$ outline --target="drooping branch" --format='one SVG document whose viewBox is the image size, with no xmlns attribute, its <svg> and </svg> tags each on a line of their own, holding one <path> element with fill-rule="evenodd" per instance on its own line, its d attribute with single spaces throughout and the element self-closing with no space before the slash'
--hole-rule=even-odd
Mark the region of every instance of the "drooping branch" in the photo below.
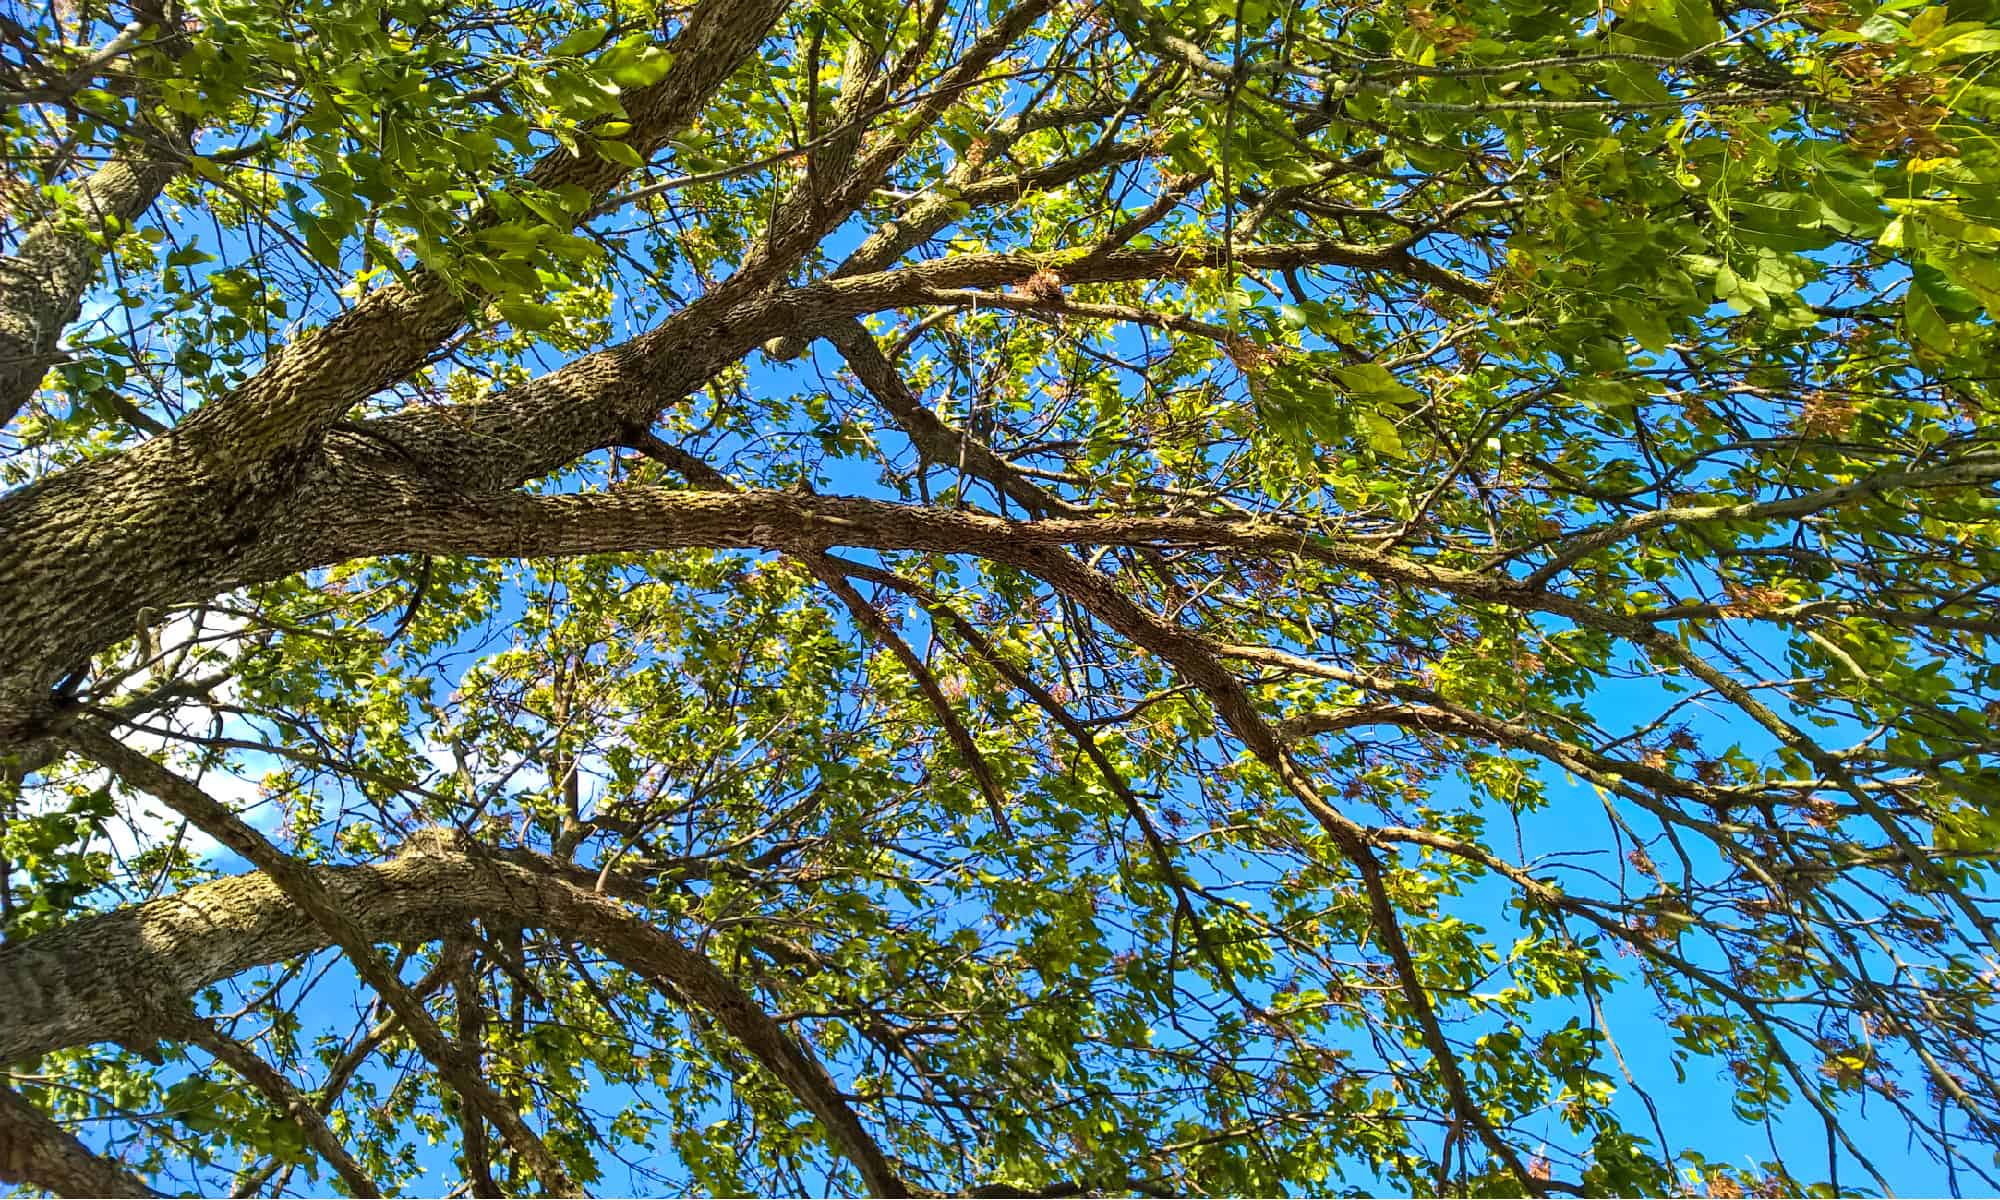
<svg viewBox="0 0 2000 1200">
<path fill-rule="evenodd" d="M 1860 785 L 1846 765 L 1798 726 L 1758 698 L 1750 689 L 1664 631 L 1654 631 L 1640 643 L 1662 659 L 1673 662 L 1705 684 L 1831 780 L 1874 822 L 1903 856 L 1912 872 L 1956 907 L 1992 950 L 2000 953 L 2000 924 L 1981 909 L 1978 902 L 1927 855 L 1896 816 L 1883 807 L 1878 798 Z"/>
<path fill-rule="evenodd" d="M 808 569 L 844 603 L 859 625 L 888 646 L 919 687 L 958 754 L 964 760 L 988 806 L 996 828 L 1011 841 L 1013 834 L 1006 812 L 1007 798 L 986 758 L 925 662 L 877 609 L 848 582 L 847 575 L 824 553 L 811 553 L 801 557 Z M 736 491 L 728 479 L 695 456 L 666 445 L 649 432 L 634 439 L 635 445 L 644 453 L 701 486 L 718 491 Z"/>
<path fill-rule="evenodd" d="M 937 594 L 915 582 L 891 572 L 828 556 L 838 570 L 888 586 L 916 599 L 934 619 L 947 624 L 975 657 L 999 673 L 1012 687 L 1027 696 L 1064 730 L 1092 763 L 1104 783 L 1137 824 L 1159 871 L 1174 895 L 1177 911 L 1188 922 L 1197 946 L 1214 971 L 1218 980 L 1250 1012 L 1262 1017 L 1269 1014 L 1242 991 L 1231 968 L 1190 894 L 1185 875 L 1165 837 L 1126 777 L 1104 751 L 1092 729 Z"/>
<path fill-rule="evenodd" d="M 1542 1181 L 1532 1176 L 1471 1095 L 1464 1070 L 1443 1031 L 1403 931 L 1366 828 L 1340 812 L 1323 797 L 1314 781 L 1293 759 L 1269 722 L 1263 717 L 1240 680 L 1221 663 L 1218 646 L 1203 634 L 1170 624 L 1130 599 L 1107 577 L 1059 549 L 1036 548 L 1034 565 L 1027 568 L 1127 639 L 1172 664 L 1182 679 L 1205 694 L 1228 726 L 1313 817 L 1360 876 L 1369 905 L 1373 934 L 1390 960 L 1423 1041 L 1432 1056 L 1458 1118 L 1471 1126 L 1491 1153 L 1529 1194 L 1543 1194 Z"/>
<path fill-rule="evenodd" d="M 452 831 L 431 830 L 408 838 L 397 857 L 381 864 L 347 868 L 306 868 L 318 886 L 371 941 L 435 941 L 451 937 L 470 920 L 502 920 L 558 933 L 589 945 L 700 1009 L 743 1045 L 822 1122 L 836 1146 L 859 1168 L 872 1191 L 888 1196 L 909 1191 L 820 1064 L 716 965 L 611 898 L 567 877 L 560 865 L 521 851 L 501 857 L 482 851 Z M 261 872 L 197 885 L 179 894 L 88 919 L 0 947 L 0 991 L 21 1001 L 0 1014 L 0 1059 L 14 1060 L 118 1037 L 167 1037 L 157 1015 L 183 1005 L 200 988 L 260 965 L 315 952 L 334 944 L 330 934 Z"/>
<path fill-rule="evenodd" d="M 352 1195 L 359 1197 L 379 1197 L 382 1193 L 336 1137 L 318 1109 L 283 1074 L 268 1063 L 252 1047 L 223 1032 L 214 1023 L 189 1012 L 162 1021 L 162 1028 L 168 1035 L 200 1047 L 253 1085 L 280 1112 L 298 1124 L 312 1148 L 336 1171 Z"/>
<path fill-rule="evenodd" d="M 953 746 L 973 776 L 1000 835 L 1011 842 L 1014 835 L 1007 813 L 1007 796 L 983 752 L 945 694 L 937 679 L 913 648 L 822 553 L 809 556 L 808 567 L 843 603 L 861 626 L 887 645 L 918 685 Z"/>
<path fill-rule="evenodd" d="M 1756 998 L 1740 990 L 1722 975 L 1686 959 L 1654 939 L 1634 939 L 1632 931 L 1598 910 L 1595 905 L 1569 894 L 1477 845 L 1435 831 L 1398 827 L 1376 827 L 1371 835 L 1385 844 L 1408 843 L 1442 851 L 1503 876 L 1538 905 L 1586 920 L 1598 929 L 1730 999 L 1752 1020 L 1804 1098 L 1823 1116 L 1828 1130 L 1886 1191 L 1892 1190 L 1889 1182 L 1838 1120 L 1780 1042 L 1775 1019 Z"/>
<path fill-rule="evenodd" d="M 198 787 L 87 723 L 74 728 L 68 737 L 78 749 L 134 787 L 151 794 L 269 876 L 289 900 L 308 913 L 341 948 L 358 975 L 379 994 L 402 1021 L 413 1041 L 454 1089 L 500 1129 L 512 1148 L 523 1156 L 550 1194 L 565 1195 L 576 1190 L 566 1171 L 518 1113 L 469 1066 L 417 998 L 374 949 L 372 939 L 307 865 L 283 852 Z"/>
</svg>

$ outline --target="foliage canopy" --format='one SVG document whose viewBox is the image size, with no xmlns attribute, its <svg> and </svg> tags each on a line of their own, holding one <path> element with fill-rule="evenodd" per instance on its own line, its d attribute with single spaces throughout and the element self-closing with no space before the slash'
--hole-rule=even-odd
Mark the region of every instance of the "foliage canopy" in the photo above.
<svg viewBox="0 0 2000 1200">
<path fill-rule="evenodd" d="M 1604 1194 L 1887 1191 L 1918 1164 L 1953 1191 L 2000 1189 L 1993 872 L 2000 867 L 2000 419 L 1994 315 L 2000 312 L 2000 5 L 1916 0 L 817 0 L 50 0 L 0 16 L 4 227 L 0 314 L 0 1179 L 56 1193 L 761 1192 Z"/>
</svg>

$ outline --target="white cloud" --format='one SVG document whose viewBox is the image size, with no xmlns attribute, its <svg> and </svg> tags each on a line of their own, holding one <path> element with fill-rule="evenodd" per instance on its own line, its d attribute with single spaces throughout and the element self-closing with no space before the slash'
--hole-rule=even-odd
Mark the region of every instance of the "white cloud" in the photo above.
<svg viewBox="0 0 2000 1200">
<path fill-rule="evenodd" d="M 153 651 L 147 662 L 94 702 L 110 707 L 156 686 L 161 680 L 214 675 L 245 648 L 243 619 L 206 610 L 177 611 L 150 632 Z M 152 797 L 122 789 L 117 817 L 104 823 L 98 847 L 124 861 L 149 848 L 172 843 L 177 837 L 196 860 L 207 861 L 222 853 L 222 847 L 202 831 L 184 827 L 184 820 Z M 216 704 L 227 706 L 238 696 L 235 681 L 229 677 L 203 698 L 187 697 L 145 714 L 142 727 L 121 731 L 120 739 L 148 755 L 183 746 L 171 733 L 251 739 L 255 734 L 240 718 L 217 710 Z M 277 822 L 274 806 L 262 805 L 262 774 L 278 765 L 273 756 L 238 752 L 230 756 L 227 767 L 204 770 L 194 779 L 209 795 L 238 812 L 253 826 L 267 830 Z M 90 791 L 103 787 L 110 778 L 108 771 L 97 769 L 48 777 L 23 788 L 23 808 L 28 815 L 65 809 L 75 788 Z M 168 752 L 167 761 L 185 774 L 194 771 L 181 754 Z"/>
</svg>

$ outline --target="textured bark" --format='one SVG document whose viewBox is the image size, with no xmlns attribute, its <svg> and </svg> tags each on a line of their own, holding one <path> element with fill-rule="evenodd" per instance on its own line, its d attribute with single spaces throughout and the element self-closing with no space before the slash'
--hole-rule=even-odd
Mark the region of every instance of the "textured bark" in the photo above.
<svg viewBox="0 0 2000 1200">
<path fill-rule="evenodd" d="M 0 993 L 11 1000 L 0 1017 L 0 1060 L 28 1059 L 62 1048 L 124 1038 L 162 1038 L 172 1016 L 199 988 L 261 965 L 323 949 L 331 937 L 285 897 L 268 877 L 253 874 L 207 883 L 170 897 L 82 921 L 0 947 Z M 494 879 L 476 874 L 467 858 L 424 853 L 433 844 L 419 841 L 385 864 L 316 872 L 330 893 L 378 941 L 428 940 L 482 914 L 525 902 Z M 546 914 L 533 904 L 523 918 L 537 925 Z"/>
<path fill-rule="evenodd" d="M 41 730 L 52 710 L 50 688 L 95 652 L 131 635 L 138 611 L 207 598 L 229 588 L 266 528 L 273 507 L 300 475 L 304 457 L 233 475 L 221 471 L 186 438 L 170 432 L 121 455 L 85 463 L 0 498 L 0 609 L 9 619 L 0 625 L 0 754 L 14 741 Z"/>
<path fill-rule="evenodd" d="M 78 317 L 82 295 L 94 278 L 104 250 L 88 235 L 131 223 L 149 208 L 176 169 L 170 162 L 113 160 L 102 166 L 75 188 L 78 213 L 55 213 L 32 226 L 14 255 L 0 258 L 0 428 L 4 428 L 32 396 L 49 368 L 62 359 L 57 347 L 62 334 Z"/>
<path fill-rule="evenodd" d="M 417 271 L 410 282 L 382 288 L 322 328 L 278 352 L 239 390 L 191 415 L 183 430 L 225 463 L 245 467 L 308 445 L 359 401 L 411 375 L 465 320 L 468 299 L 428 271 Z M 719 86 L 750 56 L 785 8 L 788 0 L 703 0 L 669 48 L 675 59 L 665 76 L 652 86 L 621 98 L 633 129 L 622 138 L 645 158 L 690 126 Z M 599 200 L 630 170 L 597 156 L 556 149 L 530 169 L 525 182 L 540 187 L 576 186 Z"/>
<path fill-rule="evenodd" d="M 126 452 L 78 466 L 0 498 L 0 609 L 14 618 L 0 635 L 0 750 L 43 731 L 51 712 L 47 689 L 98 650 L 130 633 L 137 611 L 205 598 L 242 582 L 285 572 L 254 566 L 252 551 L 316 460 L 322 434 L 360 400 L 409 376 L 464 321 L 466 299 L 422 271 L 411 284 L 382 288 L 324 327 L 279 351 L 238 391 L 199 410 L 177 428 Z M 625 138 L 645 155 L 688 127 L 728 75 L 746 60 L 785 8 L 785 0 L 705 0 L 675 41 L 673 66 L 658 84 L 623 98 L 635 129 Z M 83 272 L 60 313 L 47 301 L 14 303 L 11 282 L 5 307 L 28 314 L 15 324 L 28 333 L 47 327 L 50 345 L 72 315 L 95 254 L 71 265 L 82 240 L 57 237 L 42 254 Z M 601 197 L 626 173 L 613 163 L 557 151 L 528 173 L 542 186 L 573 184 Z"/>
<path fill-rule="evenodd" d="M 375 941 L 431 941 L 447 938 L 469 921 L 496 919 L 553 931 L 588 944 L 687 1002 L 737 1040 L 820 1120 L 836 1145 L 860 1169 L 872 1192 L 904 1195 L 908 1190 L 821 1065 L 715 964 L 617 902 L 565 877 L 553 863 L 539 869 L 489 856 L 452 831 L 432 830 L 410 838 L 397 858 L 374 866 L 314 869 L 315 882 Z M 261 873 L 196 885 L 183 893 L 86 920 L 0 948 L 0 993 L 15 1001 L 0 1013 L 0 1060 L 17 1060 L 113 1038 L 168 1039 L 188 997 L 202 987 L 256 967 L 331 946 L 331 936 Z"/>
<path fill-rule="evenodd" d="M 0 498 L 0 608 L 13 618 L 0 626 L 0 748 L 47 731 L 53 684 L 97 651 L 129 635 L 140 609 L 197 602 L 234 587 L 337 561 L 452 541 L 449 530 L 411 528 L 411 522 L 466 515 L 451 505 L 508 505 L 504 492 L 642 428 L 723 368 L 778 334 L 809 335 L 867 313 L 924 303 L 941 289 L 1016 283 L 1051 269 L 1078 283 L 1175 277 L 1223 263 L 1221 247 L 1130 250 L 1095 256 L 969 255 L 764 293 L 740 301 L 714 293 L 625 345 L 584 357 L 480 405 L 412 411 L 244 464 L 218 441 L 226 427 L 181 428 L 117 456 L 81 465 Z M 1400 250 L 1332 242 L 1237 247 L 1234 261 L 1255 269 L 1318 264 L 1400 273 L 1425 281 L 1441 268 L 1415 268 Z M 509 549 L 512 527 L 488 520 L 485 528 L 503 533 L 489 553 L 526 553 L 527 543 Z"/>
<path fill-rule="evenodd" d="M 474 969 L 474 954 L 470 943 L 454 942 L 448 956 L 461 959 L 452 972 L 453 1001 L 458 1025 L 456 1039 L 461 1054 L 474 1071 L 484 1071 L 482 1039 L 488 1016 L 479 994 L 479 978 Z M 460 1109 L 458 1116 L 467 1185 L 473 1196 L 483 1198 L 503 1195 L 493 1177 L 485 1120 L 468 1106 Z"/>
<path fill-rule="evenodd" d="M 523 1118 L 463 1058 L 420 1001 L 375 950 L 370 935 L 333 898 L 309 866 L 282 851 L 197 786 L 86 723 L 71 733 L 75 744 L 129 785 L 147 792 L 248 861 L 276 883 L 288 900 L 305 910 L 343 952 L 358 976 L 376 991 L 402 1021 L 409 1035 L 446 1083 L 472 1107 L 494 1123 L 536 1175 L 549 1195 L 568 1195 L 578 1191 L 565 1170 Z"/>
<path fill-rule="evenodd" d="M 1202 517 L 1090 515 L 1015 521 L 971 511 L 850 497 L 758 490 L 718 493 L 633 485 L 599 493 L 540 495 L 510 492 L 486 498 L 425 487 L 420 479 L 384 477 L 368 495 L 374 505 L 365 512 L 343 513 L 323 544 L 350 557 L 340 537 L 378 553 L 462 554 L 480 557 L 562 556 L 696 547 L 807 551 L 846 547 L 970 554 L 1029 570 L 1038 569 L 1041 549 L 1074 545 L 1188 547 L 1235 550 L 1273 559 L 1304 558 L 1348 569 L 1374 578 L 1533 611 L 1544 611 L 1627 635 L 1647 631 L 1641 622 L 1600 612 L 1560 594 L 1532 591 L 1503 576 L 1444 568 L 1389 555 L 1359 543 L 1318 538 L 1267 522 Z"/>
<path fill-rule="evenodd" d="M 803 287 L 779 286 L 807 247 L 851 211 L 901 155 L 914 131 L 943 112 L 1048 10 L 1047 0 L 1024 0 L 998 17 L 918 98 L 894 132 L 834 142 L 851 152 L 853 166 L 823 187 L 818 179 L 781 205 L 758 253 L 707 294 L 633 342 L 579 360 L 483 404 L 415 411 L 348 429 L 333 428 L 355 403 L 414 372 L 462 320 L 464 300 L 427 275 L 371 294 L 352 310 L 273 355 L 249 382 L 146 444 L 56 473 L 0 499 L 0 680 L 0 753 L 32 748 L 61 724 L 55 685 L 134 630 L 136 617 L 312 567 L 441 539 L 410 522 L 483 511 L 513 489 L 644 428 L 731 363 L 774 338 L 797 340 L 882 309 L 952 303 L 951 289 L 998 286 L 1051 275 L 1073 283 L 1181 277 L 1225 262 L 1256 269 L 1322 264 L 1395 275 L 1441 290 L 1481 298 L 1484 287 L 1395 247 L 1327 242 L 1072 252 L 1052 255 L 958 255 L 897 270 L 877 270 L 950 215 L 948 206 L 922 210 L 911 224 L 873 237 L 836 277 Z M 659 84 L 624 98 L 635 129 L 626 139 L 646 154 L 689 124 L 784 11 L 784 0 L 704 0 L 674 43 L 675 62 Z M 977 183 L 994 197 L 1051 185 L 1136 152 L 1106 136 L 1088 152 L 1036 172 Z M 598 157 L 553 153 L 527 174 L 537 185 L 572 184 L 602 198 L 624 173 Z M 844 100 L 842 115 L 877 102 L 880 85 L 871 82 Z M 1027 117 L 996 131 L 1003 141 L 1034 123 Z M 837 165 L 823 152 L 815 168 Z"/>
<path fill-rule="evenodd" d="M 474 494 L 499 492 L 548 474 L 586 453 L 623 441 L 633 427 L 643 427 L 726 367 L 778 335 L 818 337 L 855 318 L 892 309 L 925 306 L 946 289 L 1015 285 L 1051 269 L 1072 284 L 1183 277 L 1224 264 L 1221 246 L 1118 251 L 1102 255 L 963 254 L 897 268 L 831 278 L 734 300 L 721 291 L 709 294 L 628 343 L 592 354 L 477 405 L 443 410 L 419 409 L 367 423 L 373 447 L 343 443 L 341 448 L 408 468 L 415 464 L 439 487 Z M 1322 265 L 1401 274 L 1405 256 L 1391 249 L 1334 242 L 1237 246 L 1234 261 L 1260 270 Z M 342 487 L 340 466 L 330 461 L 278 524 L 325 523 L 320 489 Z M 0 501 L 0 533 L 9 525 L 4 502 Z"/>
<path fill-rule="evenodd" d="M 40 1111 L 10 1089 L 0 1085 L 0 1182 L 36 1187 L 64 1196 L 124 1197 L 149 1197 L 156 1194 L 129 1173 L 97 1156 Z"/>
</svg>

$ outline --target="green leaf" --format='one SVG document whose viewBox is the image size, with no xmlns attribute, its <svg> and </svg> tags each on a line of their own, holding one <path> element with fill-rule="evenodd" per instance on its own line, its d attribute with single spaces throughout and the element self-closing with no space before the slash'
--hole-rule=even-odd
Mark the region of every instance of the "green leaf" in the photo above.
<svg viewBox="0 0 2000 1200">
<path fill-rule="evenodd" d="M 622 87 L 635 90 L 651 87 L 665 77 L 673 63 L 673 54 L 656 47 L 648 46 L 636 57 L 612 67 L 610 73 L 612 80 Z"/>
<path fill-rule="evenodd" d="M 1948 39 L 1934 49 L 1934 53 L 1945 58 L 2000 51 L 2000 30 L 1984 29 L 1967 32 Z"/>
<path fill-rule="evenodd" d="M 1906 293 L 1904 307 L 1904 318 L 1912 335 L 1925 345 L 1940 352 L 1950 352 L 1953 348 L 1953 339 L 1947 322 L 1921 287 L 1911 286 Z"/>
<path fill-rule="evenodd" d="M 604 139 L 591 142 L 593 150 L 601 159 L 632 169 L 642 168 L 645 164 L 644 160 L 636 149 L 625 143 L 614 140 Z"/>
<path fill-rule="evenodd" d="M 1644 349 L 1657 353 L 1666 350 L 1672 342 L 1672 332 L 1658 306 L 1620 302 L 1611 306 L 1624 333 Z"/>
<path fill-rule="evenodd" d="M 569 229 L 573 223 L 572 214 L 563 207 L 559 199 L 526 191 L 517 194 L 517 199 L 550 226 L 565 230 Z"/>
<path fill-rule="evenodd" d="M 609 26 L 585 26 L 573 30 L 547 52 L 550 57 L 558 58 L 584 55 L 597 48 L 606 38 L 610 31 Z"/>
<path fill-rule="evenodd" d="M 560 318 L 560 310 L 551 305 L 515 298 L 497 300 L 496 306 L 501 316 L 512 326 L 525 332 L 539 332 L 551 328 Z"/>
<path fill-rule="evenodd" d="M 1364 363 L 1356 365 L 1335 366 L 1331 372 L 1349 392 L 1360 398 L 1397 407 L 1415 407 L 1423 398 L 1378 363 Z"/>
<path fill-rule="evenodd" d="M 1386 456 L 1398 458 L 1406 457 L 1406 452 L 1395 422 L 1385 416 L 1372 410 L 1362 410 L 1355 415 L 1366 434 L 1368 445 L 1378 453 Z"/>
<path fill-rule="evenodd" d="M 1989 315 L 2000 316 L 2000 261 L 1972 251 L 1963 251 L 1956 254 L 1945 256 L 1940 264 L 1951 281 L 1976 296 Z"/>
</svg>

